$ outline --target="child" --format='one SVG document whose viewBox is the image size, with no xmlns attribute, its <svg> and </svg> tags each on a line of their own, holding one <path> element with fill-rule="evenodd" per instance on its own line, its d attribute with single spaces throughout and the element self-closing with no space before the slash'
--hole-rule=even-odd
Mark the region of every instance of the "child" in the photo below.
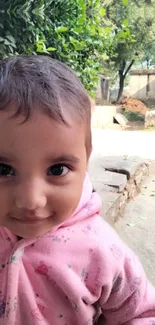
<svg viewBox="0 0 155 325">
<path fill-rule="evenodd" d="M 86 170 L 92 147 L 90 126 L 91 112 L 91 104 L 89 98 L 80 82 L 71 70 L 63 64 L 48 57 L 40 56 L 17 56 L 0 61 L 0 325 L 119 325 L 155 325 L 155 290 L 147 280 L 144 272 L 140 263 L 133 253 L 123 244 L 114 231 L 99 215 L 100 207 L 100 200 L 97 194 L 93 192 Z"/>
</svg>

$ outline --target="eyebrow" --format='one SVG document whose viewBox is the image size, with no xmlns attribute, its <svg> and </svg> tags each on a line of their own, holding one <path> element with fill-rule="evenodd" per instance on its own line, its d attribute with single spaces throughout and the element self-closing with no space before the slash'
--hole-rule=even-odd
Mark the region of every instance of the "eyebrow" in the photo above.
<svg viewBox="0 0 155 325">
<path fill-rule="evenodd" d="M 47 161 L 53 164 L 56 164 L 64 162 L 65 164 L 65 162 L 76 163 L 76 164 L 79 163 L 80 159 L 72 155 L 62 155 L 57 157 L 51 158 L 51 157 L 47 159 Z M 15 157 L 11 155 L 10 157 L 0 155 L 0 163 L 10 163 L 17 160 L 16 159 Z"/>
<path fill-rule="evenodd" d="M 9 158 L 5 156 L 1 156 L 0 154 L 0 162 L 3 163 L 11 163 L 11 162 L 16 160 L 15 157 L 14 158 L 11 154 L 10 158 Z"/>
<path fill-rule="evenodd" d="M 49 158 L 48 161 L 52 163 L 68 162 L 75 163 L 79 163 L 80 159 L 72 155 L 61 155 L 63 156 L 59 156 L 54 158 Z"/>
</svg>

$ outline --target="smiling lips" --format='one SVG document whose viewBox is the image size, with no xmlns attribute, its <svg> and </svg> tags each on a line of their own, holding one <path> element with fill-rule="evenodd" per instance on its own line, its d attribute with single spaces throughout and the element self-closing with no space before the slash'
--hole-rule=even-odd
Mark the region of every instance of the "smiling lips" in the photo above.
<svg viewBox="0 0 155 325">
<path fill-rule="evenodd" d="M 48 218 L 24 218 L 20 219 L 14 218 L 12 219 L 20 223 L 25 224 L 37 224 L 42 223 L 46 219 Z"/>
<path fill-rule="evenodd" d="M 19 223 L 26 224 L 37 224 L 41 223 L 51 216 L 48 215 L 38 216 L 33 213 L 29 212 L 23 212 L 25 213 L 21 213 L 21 215 L 16 217 L 17 216 L 10 216 L 13 220 Z"/>
</svg>

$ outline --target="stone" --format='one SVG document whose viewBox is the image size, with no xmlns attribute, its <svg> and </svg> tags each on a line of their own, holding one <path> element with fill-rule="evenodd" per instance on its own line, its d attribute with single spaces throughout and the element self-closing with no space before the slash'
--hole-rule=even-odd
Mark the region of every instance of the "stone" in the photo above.
<svg viewBox="0 0 155 325">
<path fill-rule="evenodd" d="M 139 189 L 141 185 L 144 180 L 145 176 L 148 176 L 149 174 L 149 167 L 147 165 L 143 164 L 136 172 L 134 176 L 134 180 L 136 184 L 136 185 Z"/>
<path fill-rule="evenodd" d="M 127 183 L 127 179 L 126 175 L 118 173 L 107 171 L 105 171 L 102 175 L 102 176 L 101 180 L 104 185 L 109 187 L 109 191 L 110 191 L 114 189 L 119 193 L 123 191 L 124 190 Z"/>
<path fill-rule="evenodd" d="M 123 210 L 124 209 L 126 200 L 125 199 L 125 195 L 122 193 L 111 192 L 107 190 L 105 190 L 105 186 L 103 186 L 102 182 L 98 182 L 98 183 L 93 184 L 97 193 L 99 194 L 102 202 L 102 205 L 100 214 L 112 225 L 119 217 Z"/>
<path fill-rule="evenodd" d="M 118 157 L 113 157 L 92 157 L 90 163 L 89 168 L 89 172 L 91 180 L 95 190 L 100 195 L 102 202 L 101 215 L 112 225 L 116 222 L 123 213 L 127 202 L 135 198 L 135 196 L 139 193 L 141 185 L 145 177 L 145 176 L 149 174 L 149 162 L 141 158 L 137 157 L 130 157 L 124 156 Z"/>
<path fill-rule="evenodd" d="M 109 209 L 110 206 L 114 204 L 113 203 L 117 200 L 120 195 L 120 193 L 109 191 L 108 190 L 105 185 L 101 182 L 93 182 L 93 185 L 95 190 L 100 196 L 102 200 L 103 201 L 104 201 L 105 210 Z"/>
<path fill-rule="evenodd" d="M 150 110 L 152 111 L 147 111 L 145 117 L 145 127 L 148 127 L 155 126 L 155 110 Z"/>
<path fill-rule="evenodd" d="M 103 159 L 104 158 L 96 157 L 98 158 L 94 157 L 90 159 L 88 169 L 89 176 L 93 184 L 94 180 L 95 182 L 102 181 L 102 175 L 103 175 L 105 170 L 102 165 Z"/>
<path fill-rule="evenodd" d="M 129 179 L 134 176 L 138 168 L 139 169 L 141 166 L 146 165 L 148 170 L 149 166 L 149 162 L 144 159 L 139 157 L 134 156 L 130 157 L 122 156 L 109 156 L 103 158 L 102 167 L 106 170 L 119 173 L 124 174 L 128 177 L 126 178 Z"/>
<path fill-rule="evenodd" d="M 118 193 L 118 189 L 115 187 L 110 187 L 107 185 L 106 185 L 99 181 L 92 181 L 93 187 L 95 191 L 100 187 L 100 184 L 103 184 L 101 185 L 102 187 L 102 191 L 106 191 L 111 192 Z"/>
<path fill-rule="evenodd" d="M 114 118 L 117 122 L 119 124 L 123 127 L 126 126 L 129 122 L 126 117 L 122 114 L 121 113 L 117 113 Z"/>
<path fill-rule="evenodd" d="M 137 189 L 136 184 L 134 180 L 132 179 L 130 179 L 127 184 L 126 189 L 126 190 L 128 194 L 128 199 L 130 200 L 134 198 L 137 194 L 138 192 L 138 187 Z"/>
<path fill-rule="evenodd" d="M 124 209 L 126 205 L 126 199 L 124 194 L 122 192 L 122 195 L 121 193 L 115 201 L 114 204 L 109 207 L 109 209 L 107 209 L 106 214 L 106 218 L 108 222 L 113 225 L 119 218 L 122 214 L 124 211 Z"/>
<path fill-rule="evenodd" d="M 110 211 L 116 210 L 117 202 L 119 201 L 120 197 L 123 194 L 111 192 L 105 191 L 102 188 L 102 183 L 98 184 L 98 188 L 96 188 L 97 193 L 100 195 L 102 203 L 101 214 L 107 221 L 113 222 L 116 216 L 114 217 L 111 217 L 111 213 Z M 118 214 L 118 212 L 113 212 L 113 216 L 116 214 Z"/>
</svg>

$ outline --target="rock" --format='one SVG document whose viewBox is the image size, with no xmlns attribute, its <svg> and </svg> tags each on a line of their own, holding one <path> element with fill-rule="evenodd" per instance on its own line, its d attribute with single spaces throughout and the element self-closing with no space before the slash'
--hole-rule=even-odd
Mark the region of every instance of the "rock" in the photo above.
<svg viewBox="0 0 155 325">
<path fill-rule="evenodd" d="M 148 174 L 149 176 L 149 166 L 145 164 L 142 164 L 139 169 L 138 168 L 134 176 L 134 180 L 137 187 L 140 188 L 141 185 L 144 180 L 144 179 Z"/>
<path fill-rule="evenodd" d="M 103 158 L 96 157 L 94 158 L 91 157 L 90 162 L 89 160 L 88 172 L 91 180 L 92 182 L 96 181 L 94 182 L 102 181 L 102 177 L 105 171 L 105 170 L 102 165 L 103 161 Z"/>
<path fill-rule="evenodd" d="M 127 183 L 127 179 L 126 175 L 118 173 L 107 171 L 105 171 L 102 176 L 102 180 L 103 184 L 109 187 L 109 191 L 113 190 L 111 189 L 117 189 L 115 190 L 119 193 L 123 191 L 124 190 Z"/>
<path fill-rule="evenodd" d="M 123 127 L 127 125 L 129 121 L 127 119 L 123 114 L 119 113 L 117 113 L 114 118 L 115 118 L 115 119 L 118 123 L 119 124 Z"/>
<path fill-rule="evenodd" d="M 149 174 L 149 162 L 141 158 L 137 157 L 129 157 L 121 156 L 113 157 L 102 157 L 94 158 L 90 160 L 89 172 L 94 188 L 99 194 L 101 198 L 102 202 L 102 206 L 101 213 L 105 218 L 106 220 L 112 224 L 117 221 L 120 216 L 122 215 L 127 202 L 132 199 L 134 199 L 140 190 L 140 187 L 145 177 L 145 176 Z"/>
<path fill-rule="evenodd" d="M 106 170 L 119 173 L 124 174 L 128 177 L 126 178 L 129 179 L 134 176 L 136 172 L 141 166 L 146 165 L 148 170 L 149 166 L 149 165 L 148 161 L 144 160 L 143 158 L 137 157 L 114 156 L 108 156 L 110 157 L 105 157 L 103 158 L 102 167 Z"/>
<path fill-rule="evenodd" d="M 116 206 L 118 207 L 118 203 L 122 194 L 113 192 L 105 191 L 103 188 L 103 187 L 102 183 L 97 183 L 95 189 L 100 196 L 102 201 L 101 216 L 103 216 L 108 222 L 113 223 L 115 220 L 118 214 L 118 208 L 116 208 Z M 111 212 L 112 211 L 114 212 Z"/>
<path fill-rule="evenodd" d="M 148 127 L 155 126 L 155 110 L 150 110 L 152 111 L 147 111 L 145 117 L 145 127 Z"/>
<path fill-rule="evenodd" d="M 112 225 L 117 221 L 124 211 L 124 209 L 126 205 L 126 198 L 124 194 L 122 193 L 123 194 L 119 194 L 119 195 L 112 205 L 110 206 L 109 204 L 109 208 L 106 211 L 106 220 L 112 224 Z"/>
<path fill-rule="evenodd" d="M 101 181 L 97 180 L 99 181 L 92 181 L 93 187 L 96 192 L 97 190 L 100 186 L 102 184 L 102 192 L 106 192 L 105 191 L 109 192 L 118 193 L 118 188 L 114 187 L 111 187 L 102 183 Z"/>
<path fill-rule="evenodd" d="M 138 193 L 139 190 L 136 185 L 134 179 L 130 179 L 127 184 L 126 187 L 127 194 L 127 198 L 130 200 L 135 198 L 135 197 Z"/>
</svg>

